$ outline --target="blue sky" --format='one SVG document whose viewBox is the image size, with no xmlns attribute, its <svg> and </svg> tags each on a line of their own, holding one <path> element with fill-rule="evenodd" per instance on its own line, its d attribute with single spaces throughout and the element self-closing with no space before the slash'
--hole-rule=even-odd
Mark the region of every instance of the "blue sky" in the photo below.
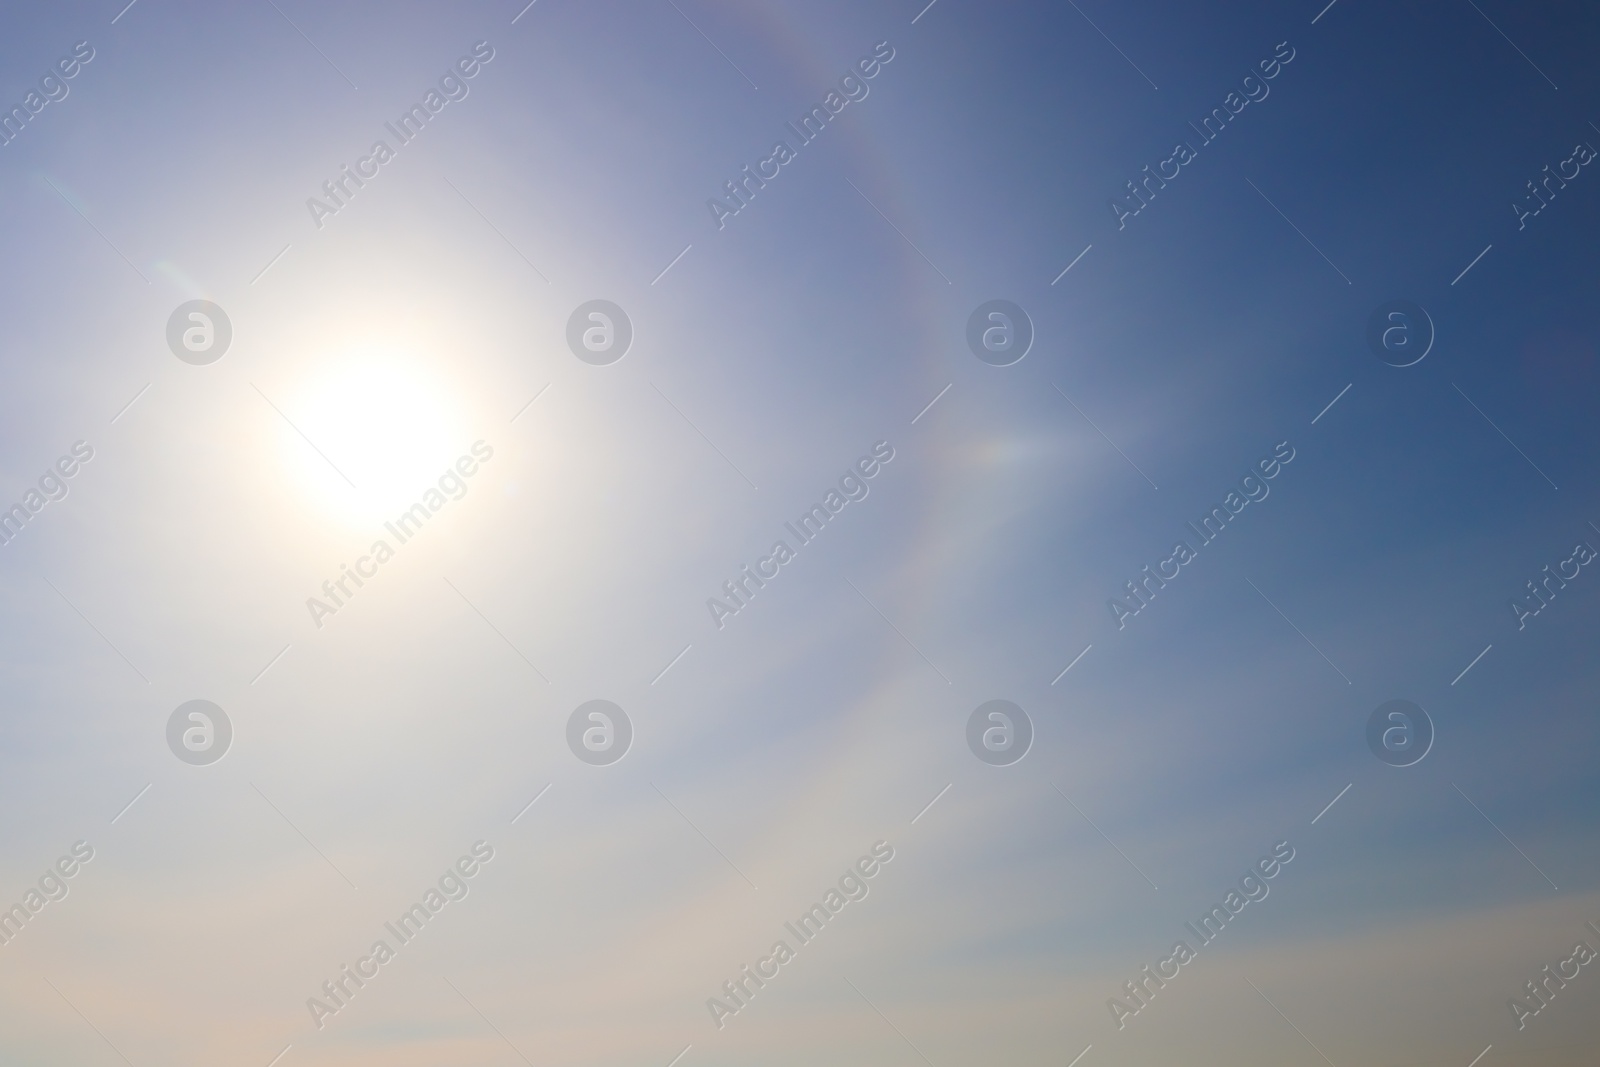
<svg viewBox="0 0 1600 1067">
<path fill-rule="evenodd" d="M 1595 1038 L 1588 967 L 1520 1030 L 1506 1002 L 1599 922 L 1591 567 L 1520 628 L 1510 601 L 1600 533 L 1590 409 L 1599 380 L 1592 164 L 1521 225 L 1511 204 L 1600 134 L 1591 48 L 1600 25 L 1583 5 L 1170 4 L 570 2 L 228 7 L 143 1 L 6 13 L 0 101 L 17 103 L 81 40 L 94 54 L 0 154 L 3 289 L 0 502 L 9 507 L 79 440 L 94 454 L 0 552 L 0 905 L 18 900 L 80 839 L 96 853 L 0 952 L 0 1045 L 7 1063 L 501 1064 L 970 1063 L 1323 1063 L 1576 1063 Z M 479 840 L 496 852 L 456 900 L 319 1029 L 306 1004 Z M 1120 1029 L 1107 1004 L 1280 841 L 1296 856 L 1200 956 Z M 896 857 L 723 1028 L 706 1005 L 879 840 Z M 880 441 L 895 458 L 722 629 L 705 605 Z M 1283 441 L 1295 458 L 1122 629 L 1106 604 Z M 335 215 L 318 226 L 306 204 L 475 47 L 493 58 Z M 1366 748 L 1368 715 L 1396 697 L 1426 708 L 1437 738 L 1420 764 L 1391 768 Z M 1397 369 L 1367 348 L 1368 315 L 1396 298 L 1424 306 L 1437 336 L 1425 360 Z M 994 368 L 966 348 L 967 317 L 993 298 L 1020 304 L 1036 331 L 1024 360 Z M 1020 704 L 1035 730 L 1025 759 L 990 767 L 966 748 L 968 715 L 994 698 Z M 589 699 L 616 701 L 634 725 L 626 757 L 596 768 L 567 750 L 567 717 Z M 566 348 L 568 316 L 593 298 L 621 305 L 634 329 L 624 358 L 594 367 Z M 194 698 L 222 706 L 234 733 L 224 758 L 196 767 L 168 750 L 167 719 Z M 167 348 L 168 316 L 195 298 L 222 306 L 234 337 L 220 360 L 191 366 Z M 811 145 L 786 130 L 876 48 L 893 55 Z M 479 442 L 493 454 L 405 545 L 385 530 Z M 798 153 L 720 229 L 706 202 L 783 137 Z M 1183 140 L 1196 156 L 1121 229 L 1108 201 Z M 305 603 L 383 538 L 395 553 L 319 627 Z M 1269 57 L 1294 55 L 1211 144 L 1191 130 Z"/>
</svg>

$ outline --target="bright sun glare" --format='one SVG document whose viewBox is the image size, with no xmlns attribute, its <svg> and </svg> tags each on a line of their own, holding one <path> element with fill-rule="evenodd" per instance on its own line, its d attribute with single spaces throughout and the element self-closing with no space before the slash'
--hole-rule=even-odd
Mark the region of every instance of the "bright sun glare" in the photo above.
<svg viewBox="0 0 1600 1067">
<path fill-rule="evenodd" d="M 280 404 L 310 443 L 293 433 L 282 437 L 282 455 L 297 484 L 351 522 L 364 523 L 380 520 L 412 503 L 469 444 L 469 429 L 454 395 L 428 366 L 411 354 L 392 348 L 348 352 L 326 361 Z"/>
</svg>

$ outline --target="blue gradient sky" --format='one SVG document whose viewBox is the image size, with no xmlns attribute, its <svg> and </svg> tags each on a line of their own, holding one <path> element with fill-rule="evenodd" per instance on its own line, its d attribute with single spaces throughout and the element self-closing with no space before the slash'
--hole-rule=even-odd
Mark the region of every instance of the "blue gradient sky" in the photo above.
<svg viewBox="0 0 1600 1067">
<path fill-rule="evenodd" d="M 1519 1031 L 1506 1001 L 1600 922 L 1594 660 L 1600 576 L 1583 571 L 1520 632 L 1508 601 L 1596 530 L 1600 178 L 1588 165 L 1522 230 L 1510 205 L 1581 141 L 1597 145 L 1596 12 L 1578 3 L 1112 5 L 715 2 L 208 5 L 147 1 L 18 9 L 0 15 L 0 102 L 10 106 L 80 40 L 95 56 L 1 153 L 0 507 L 82 439 L 95 455 L 0 554 L 0 905 L 10 905 L 79 839 L 96 855 L 0 954 L 0 1061 L 31 1066 L 232 1062 L 248 1065 L 635 1064 L 892 1064 L 1120 1064 L 1458 1064 L 1579 1064 L 1594 1047 L 1600 980 L 1587 969 Z M 720 1030 L 705 1004 L 879 839 L 896 849 L 870 889 Z M 880 440 L 896 455 L 820 537 L 719 631 L 705 604 Z M 1215 943 L 1120 1030 L 1106 1005 L 1276 843 L 1297 855 Z M 496 858 L 320 1030 L 305 1003 L 479 839 Z M 1296 456 L 1224 533 L 1119 631 L 1106 603 L 1282 441 Z M 478 440 L 494 450 L 467 487 L 320 629 L 305 604 Z M 720 230 L 705 204 L 883 40 L 895 50 L 869 88 Z M 481 40 L 495 55 L 428 127 L 320 229 L 305 204 Z M 1293 62 L 1124 229 L 1106 204 L 1286 41 Z M 1427 708 L 1438 736 L 1422 763 L 1393 769 L 1366 749 L 1367 716 L 1395 697 Z M 1391 368 L 1366 347 L 1367 316 L 1392 298 L 1423 304 L 1438 336 L 1422 363 Z M 967 350 L 967 316 L 995 297 L 1022 305 L 1037 331 L 1025 360 L 996 369 Z M 967 716 L 991 698 L 1021 704 L 1036 730 L 1025 760 L 992 768 L 966 749 Z M 620 763 L 587 767 L 565 745 L 568 714 L 596 697 L 625 707 L 636 737 Z M 595 368 L 566 349 L 567 316 L 593 297 L 625 307 L 636 337 L 621 362 Z M 196 697 L 219 703 L 235 728 L 225 759 L 190 767 L 166 748 L 168 715 Z M 226 309 L 234 341 L 220 362 L 191 367 L 166 348 L 167 316 L 196 297 Z"/>
</svg>

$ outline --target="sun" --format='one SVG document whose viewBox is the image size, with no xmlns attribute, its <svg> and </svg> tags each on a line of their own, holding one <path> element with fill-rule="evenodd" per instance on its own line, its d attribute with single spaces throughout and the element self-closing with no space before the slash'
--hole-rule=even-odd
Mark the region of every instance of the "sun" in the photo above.
<svg viewBox="0 0 1600 1067">
<path fill-rule="evenodd" d="M 449 466 L 471 434 L 454 388 L 425 361 L 399 345 L 385 344 L 348 349 L 324 359 L 310 361 L 318 369 L 290 388 L 282 399 L 272 398 L 298 432 L 282 435 L 281 454 L 293 482 L 328 510 L 353 523 L 372 523 L 406 507 Z"/>
</svg>

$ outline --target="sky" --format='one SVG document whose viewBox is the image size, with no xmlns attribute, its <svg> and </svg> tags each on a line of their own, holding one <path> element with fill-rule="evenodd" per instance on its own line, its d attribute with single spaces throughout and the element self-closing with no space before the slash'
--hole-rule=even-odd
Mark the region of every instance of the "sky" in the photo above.
<svg viewBox="0 0 1600 1067">
<path fill-rule="evenodd" d="M 112 0 L 0 12 L 0 672 L 0 1060 L 29 1067 L 227 1063 L 258 1067 L 886 1065 L 1563 1065 L 1589 1062 L 1600 1020 L 1596 634 L 1600 634 L 1600 467 L 1591 414 L 1600 380 L 1597 11 L 1577 2 L 1139 4 L 669 0 L 344 4 Z"/>
</svg>

